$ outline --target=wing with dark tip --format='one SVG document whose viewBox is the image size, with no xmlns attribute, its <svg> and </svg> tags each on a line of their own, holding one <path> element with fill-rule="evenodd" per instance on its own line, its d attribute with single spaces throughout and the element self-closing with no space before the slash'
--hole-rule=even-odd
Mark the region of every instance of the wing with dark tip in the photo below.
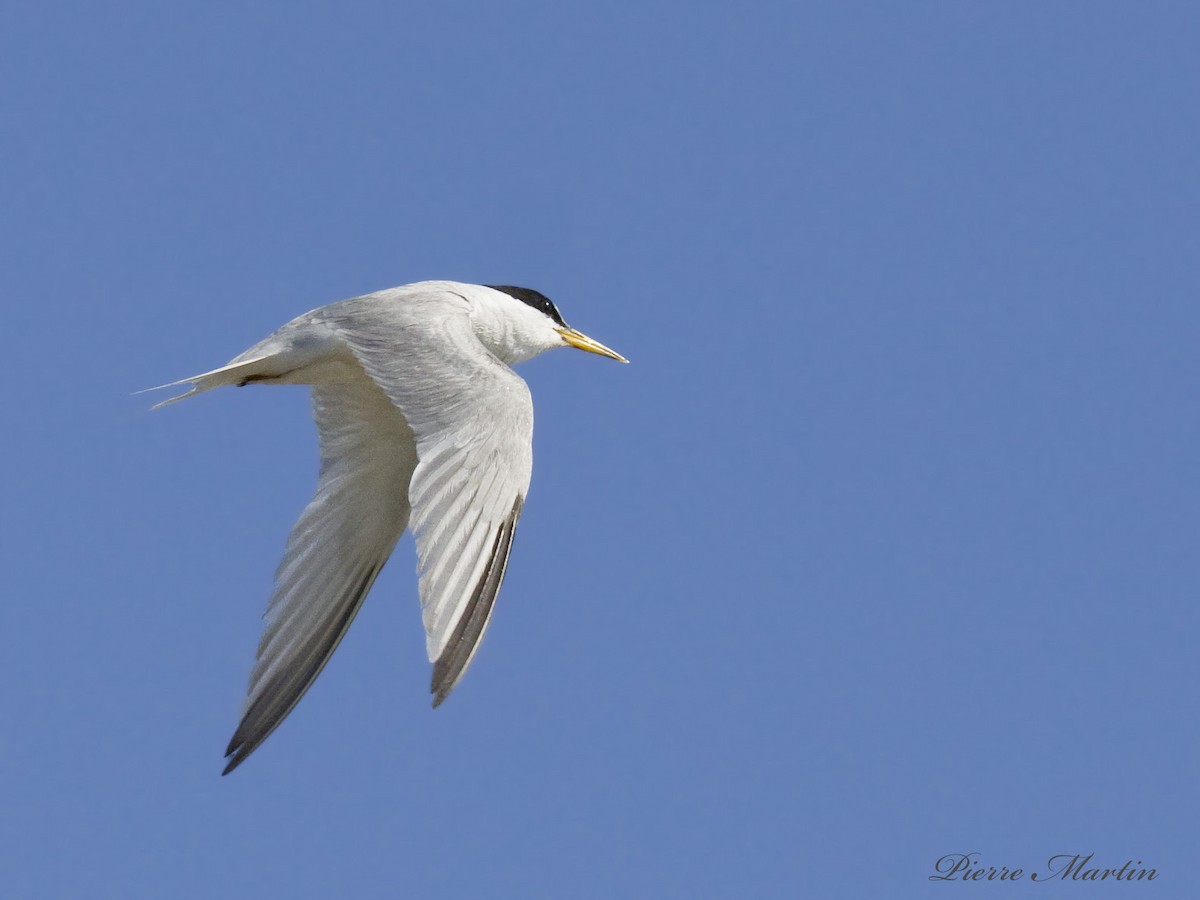
<svg viewBox="0 0 1200 900">
<path fill-rule="evenodd" d="M 506 570 L 516 524 L 522 505 L 518 498 L 510 515 L 496 531 L 484 573 L 477 583 L 443 650 L 436 660 L 431 681 L 434 708 L 441 704 L 461 678 L 473 657 L 490 620 L 492 609 Z"/>
<path fill-rule="evenodd" d="M 465 673 L 485 632 L 505 571 L 515 528 L 528 489 L 532 467 L 532 403 L 526 383 L 483 347 L 472 331 L 466 302 L 451 292 L 434 292 L 391 305 L 373 304 L 370 319 L 350 302 L 329 309 L 329 319 L 365 370 L 402 413 L 415 437 L 418 461 L 409 490 L 411 525 L 416 540 L 422 609 L 429 658 L 434 664 L 432 689 L 434 707 L 441 703 Z M 394 364 L 403 358 L 403 372 Z"/>
<path fill-rule="evenodd" d="M 408 488 L 416 463 L 415 439 L 397 408 L 351 358 L 328 366 L 313 388 L 313 406 L 320 439 L 321 469 L 316 493 L 293 529 L 278 570 L 242 716 L 226 752 L 226 775 L 244 761 L 290 713 L 332 656 L 405 527 L 409 516 Z"/>
</svg>

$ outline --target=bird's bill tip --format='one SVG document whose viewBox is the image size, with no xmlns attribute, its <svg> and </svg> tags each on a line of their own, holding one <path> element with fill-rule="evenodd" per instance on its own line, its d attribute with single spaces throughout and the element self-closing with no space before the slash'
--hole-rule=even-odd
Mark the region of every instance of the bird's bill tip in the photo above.
<svg viewBox="0 0 1200 900">
<path fill-rule="evenodd" d="M 565 343 L 575 348 L 617 360 L 623 363 L 630 362 L 618 353 L 576 330 L 569 327 L 557 329 Z"/>
</svg>

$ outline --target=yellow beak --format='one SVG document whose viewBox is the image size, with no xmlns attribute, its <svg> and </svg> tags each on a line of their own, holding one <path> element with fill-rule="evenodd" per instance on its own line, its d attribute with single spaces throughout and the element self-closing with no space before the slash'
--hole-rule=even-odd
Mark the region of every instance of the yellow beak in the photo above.
<svg viewBox="0 0 1200 900">
<path fill-rule="evenodd" d="M 571 346 L 582 350 L 614 359 L 623 363 L 628 363 L 628 360 L 616 352 L 570 327 L 556 328 L 565 342 Z"/>
</svg>

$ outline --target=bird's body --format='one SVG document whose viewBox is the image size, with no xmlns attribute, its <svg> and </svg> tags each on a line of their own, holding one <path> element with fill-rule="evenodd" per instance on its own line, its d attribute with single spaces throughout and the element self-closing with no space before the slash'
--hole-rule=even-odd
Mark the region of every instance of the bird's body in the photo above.
<svg viewBox="0 0 1200 900">
<path fill-rule="evenodd" d="M 168 403 L 218 386 L 258 383 L 311 384 L 321 463 L 317 492 L 293 529 L 278 569 L 242 718 L 227 751 L 227 773 L 243 761 L 291 711 L 332 655 L 401 534 L 410 524 L 416 539 L 420 591 L 435 707 L 448 695 L 468 667 L 488 624 L 531 477 L 533 409 L 528 387 L 509 367 L 552 347 L 570 345 L 625 361 L 619 355 L 566 326 L 553 303 L 533 290 L 438 281 L 407 285 L 335 303 L 300 316 L 219 369 L 185 380 L 193 389 Z"/>
</svg>

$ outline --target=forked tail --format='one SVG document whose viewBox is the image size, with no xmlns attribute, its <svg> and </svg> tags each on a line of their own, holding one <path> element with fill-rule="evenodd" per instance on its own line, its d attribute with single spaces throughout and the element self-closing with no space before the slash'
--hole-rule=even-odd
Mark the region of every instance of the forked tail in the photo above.
<svg viewBox="0 0 1200 900">
<path fill-rule="evenodd" d="M 155 404 L 151 409 L 157 409 L 214 388 L 229 385 L 241 386 L 256 380 L 272 377 L 276 374 L 274 368 L 269 363 L 275 358 L 275 354 L 246 360 L 238 359 L 220 368 L 194 376 L 135 392 L 139 394 L 184 385 L 191 385 L 191 389 L 184 393 Z"/>
</svg>

